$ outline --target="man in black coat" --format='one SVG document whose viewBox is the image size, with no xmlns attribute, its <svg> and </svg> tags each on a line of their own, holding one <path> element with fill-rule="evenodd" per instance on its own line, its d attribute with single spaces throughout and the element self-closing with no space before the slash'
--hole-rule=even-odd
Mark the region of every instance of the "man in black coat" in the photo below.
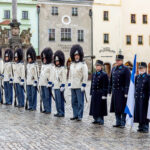
<svg viewBox="0 0 150 150">
<path fill-rule="evenodd" d="M 97 60 L 96 63 L 96 71 L 93 75 L 92 78 L 91 89 L 91 93 L 90 93 L 92 97 L 91 98 L 90 115 L 93 116 L 94 120 L 93 124 L 98 124 L 103 125 L 104 123 L 104 116 L 107 116 L 107 101 L 108 85 L 108 77 L 106 73 L 102 71 L 103 63 L 101 60 Z"/>
<path fill-rule="evenodd" d="M 130 76 L 131 74 L 129 68 L 123 65 L 123 61 L 124 57 L 123 55 L 117 55 L 116 58 L 116 65 L 112 70 L 110 81 L 109 88 L 109 94 L 113 93 L 112 94 L 111 105 L 110 112 L 115 113 L 116 119 L 116 124 L 112 127 L 117 127 L 124 128 L 126 123 L 126 114 L 124 112 L 127 100 L 127 98 L 128 90 L 130 82 Z"/>
<path fill-rule="evenodd" d="M 139 123 L 138 130 L 136 131 L 141 132 L 147 133 L 149 130 L 149 120 L 147 118 L 148 106 L 150 91 L 150 87 L 149 83 L 150 81 L 150 77 L 146 72 L 147 64 L 145 62 L 141 62 L 138 67 L 139 67 L 139 75 L 136 76 L 135 81 L 135 102 L 134 117 L 134 121 L 135 123 Z"/>
</svg>

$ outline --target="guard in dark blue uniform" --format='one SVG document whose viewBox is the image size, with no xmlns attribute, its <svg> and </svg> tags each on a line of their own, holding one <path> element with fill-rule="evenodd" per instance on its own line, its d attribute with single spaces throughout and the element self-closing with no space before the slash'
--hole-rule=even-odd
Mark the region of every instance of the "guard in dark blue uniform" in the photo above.
<svg viewBox="0 0 150 150">
<path fill-rule="evenodd" d="M 136 76 L 135 81 L 135 102 L 134 117 L 134 121 L 135 123 L 139 123 L 138 130 L 136 131 L 141 132 L 147 133 L 149 130 L 149 120 L 147 119 L 148 105 L 150 89 L 149 80 L 150 80 L 150 76 L 146 73 L 147 64 L 145 62 L 141 62 L 139 65 L 139 75 Z"/>
<path fill-rule="evenodd" d="M 90 115 L 93 116 L 94 120 L 93 124 L 98 124 L 103 125 L 104 123 L 104 116 L 107 116 L 107 100 L 108 86 L 109 80 L 108 82 L 108 77 L 106 73 L 102 71 L 103 63 L 101 60 L 97 60 L 96 63 L 96 71 L 97 72 L 93 73 L 91 87 L 91 93 L 90 93 L 92 97 L 91 98 Z"/>
<path fill-rule="evenodd" d="M 129 67 L 124 66 L 123 63 L 124 56 L 119 54 L 119 55 L 116 56 L 116 65 L 112 70 L 110 81 L 109 90 L 109 94 L 113 93 L 112 94 L 111 105 L 110 112 L 115 113 L 116 119 L 116 125 L 112 126 L 115 127 L 117 127 L 124 128 L 126 123 L 126 114 L 124 114 L 125 106 L 126 106 L 128 90 L 130 82 L 130 76 L 131 74 L 129 69 L 127 68 Z"/>
</svg>

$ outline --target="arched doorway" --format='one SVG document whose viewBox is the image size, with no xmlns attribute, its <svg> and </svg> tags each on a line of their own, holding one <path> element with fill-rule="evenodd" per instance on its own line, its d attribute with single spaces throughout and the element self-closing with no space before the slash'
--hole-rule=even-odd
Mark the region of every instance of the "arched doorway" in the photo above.
<svg viewBox="0 0 150 150">
<path fill-rule="evenodd" d="M 108 74 L 109 78 L 111 74 L 111 64 L 109 63 L 104 63 L 104 68 L 105 72 Z"/>
<path fill-rule="evenodd" d="M 125 63 L 125 67 L 126 65 L 131 71 L 133 67 L 133 64 L 129 61 Z"/>
</svg>

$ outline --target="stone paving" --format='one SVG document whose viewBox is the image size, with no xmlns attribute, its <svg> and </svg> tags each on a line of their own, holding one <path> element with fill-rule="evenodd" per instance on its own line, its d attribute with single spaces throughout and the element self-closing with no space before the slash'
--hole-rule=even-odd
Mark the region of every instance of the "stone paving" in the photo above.
<svg viewBox="0 0 150 150">
<path fill-rule="evenodd" d="M 144 134 L 136 132 L 137 125 L 134 126 L 132 130 L 128 127 L 124 129 L 116 129 L 111 126 L 115 123 L 114 115 L 109 113 L 109 116 L 105 118 L 105 125 L 103 126 L 95 125 L 91 124 L 93 118 L 89 116 L 90 97 L 87 93 L 88 99 L 88 103 L 85 103 L 85 107 L 84 118 L 82 122 L 70 121 L 69 118 L 72 117 L 72 110 L 70 104 L 70 93 L 67 89 L 65 97 L 67 101 L 66 108 L 66 118 L 56 118 L 52 115 L 56 112 L 54 102 L 53 103 L 53 110 L 51 115 L 41 114 L 39 111 L 39 104 L 38 106 L 38 110 L 34 112 L 25 111 L 24 109 L 19 109 L 12 106 L 7 106 L 1 105 L 0 108 L 0 150 L 126 150 L 124 149 L 131 150 L 150 150 L 150 134 Z M 107 104 L 110 105 L 110 97 Z M 89 93 L 89 87 L 86 92 Z"/>
</svg>

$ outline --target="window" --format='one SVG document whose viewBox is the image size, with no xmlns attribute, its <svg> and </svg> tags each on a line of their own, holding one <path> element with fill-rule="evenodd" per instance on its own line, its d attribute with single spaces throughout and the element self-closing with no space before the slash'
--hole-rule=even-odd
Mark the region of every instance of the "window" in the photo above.
<svg viewBox="0 0 150 150">
<path fill-rule="evenodd" d="M 55 29 L 49 29 L 49 41 L 55 41 Z"/>
<path fill-rule="evenodd" d="M 109 43 L 109 34 L 104 34 L 104 43 L 107 44 Z"/>
<path fill-rule="evenodd" d="M 147 24 L 148 23 L 148 19 L 147 15 L 143 15 L 143 24 Z"/>
<path fill-rule="evenodd" d="M 136 15 L 135 14 L 131 14 L 131 23 L 135 24 L 136 22 Z"/>
<path fill-rule="evenodd" d="M 58 7 L 52 7 L 52 15 L 58 15 Z"/>
<path fill-rule="evenodd" d="M 103 19 L 104 21 L 108 21 L 109 19 L 109 12 L 108 11 L 104 11 L 103 15 Z"/>
<path fill-rule="evenodd" d="M 72 16 L 78 16 L 78 8 L 72 8 Z"/>
<path fill-rule="evenodd" d="M 4 13 L 4 18 L 6 19 L 10 19 L 10 10 L 5 10 Z"/>
<path fill-rule="evenodd" d="M 28 19 L 28 11 L 22 11 L 22 19 Z"/>
<path fill-rule="evenodd" d="M 126 38 L 126 45 L 131 45 L 131 35 L 127 35 Z"/>
<path fill-rule="evenodd" d="M 61 41 L 71 41 L 71 28 L 61 28 Z"/>
<path fill-rule="evenodd" d="M 138 36 L 138 45 L 143 45 L 143 36 Z"/>
<path fill-rule="evenodd" d="M 83 42 L 84 40 L 84 31 L 82 30 L 78 30 L 78 42 Z"/>
</svg>

